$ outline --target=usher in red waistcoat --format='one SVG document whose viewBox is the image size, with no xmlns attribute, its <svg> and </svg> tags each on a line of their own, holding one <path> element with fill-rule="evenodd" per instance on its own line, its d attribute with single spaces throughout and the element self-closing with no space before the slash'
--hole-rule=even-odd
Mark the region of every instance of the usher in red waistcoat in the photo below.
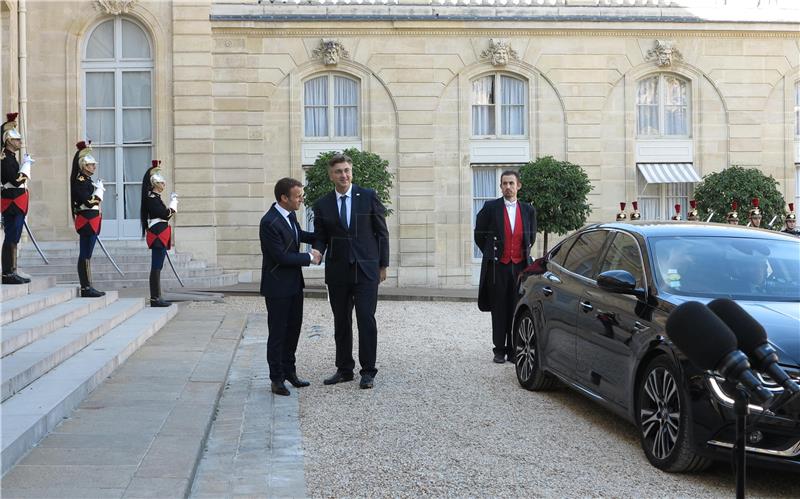
<svg viewBox="0 0 800 499">
<path fill-rule="evenodd" d="M 511 262 L 517 264 L 523 261 L 522 249 L 523 241 L 523 231 L 521 217 L 521 210 L 518 202 L 516 208 L 516 214 L 513 234 L 507 210 L 503 204 L 504 216 L 504 243 L 503 254 L 500 260 L 501 264 L 507 264 Z"/>
</svg>

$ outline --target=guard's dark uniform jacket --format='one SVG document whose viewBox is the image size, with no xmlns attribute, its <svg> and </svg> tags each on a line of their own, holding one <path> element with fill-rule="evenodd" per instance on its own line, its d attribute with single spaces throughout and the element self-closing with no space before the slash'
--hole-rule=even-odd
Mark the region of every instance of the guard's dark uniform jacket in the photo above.
<svg viewBox="0 0 800 499">
<path fill-rule="evenodd" d="M 19 172 L 20 166 L 14 152 L 4 148 L 1 168 L 2 192 L 0 195 L 2 213 L 8 215 L 26 215 L 28 211 L 29 201 L 29 193 L 26 187 L 27 177 Z"/>
<path fill-rule="evenodd" d="M 171 249 L 171 228 L 167 222 L 175 212 L 165 206 L 159 194 L 155 192 L 150 192 L 144 200 L 144 208 L 147 215 L 148 223 L 148 228 L 146 234 L 146 241 L 149 248 L 160 248 Z"/>
<path fill-rule="evenodd" d="M 75 228 L 78 234 L 85 235 L 99 235 L 101 228 L 101 222 L 102 218 L 100 210 L 101 200 L 94 195 L 95 188 L 90 177 L 80 172 L 73 180 L 71 185 L 73 204 L 72 208 L 75 221 Z"/>
</svg>

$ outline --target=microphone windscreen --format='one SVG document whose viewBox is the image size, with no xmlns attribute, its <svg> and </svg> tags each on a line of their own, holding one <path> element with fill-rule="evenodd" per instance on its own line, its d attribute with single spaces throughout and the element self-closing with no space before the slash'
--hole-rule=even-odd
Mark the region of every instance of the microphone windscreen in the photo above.
<svg viewBox="0 0 800 499">
<path fill-rule="evenodd" d="M 666 332 L 671 341 L 684 353 L 695 366 L 705 370 L 713 370 L 718 367 L 723 357 L 736 349 L 737 345 L 736 338 L 726 324 L 703 304 L 698 302 L 686 302 L 675 308 L 668 317 L 666 323 Z"/>
<path fill-rule="evenodd" d="M 767 335 L 762 325 L 760 324 L 738 304 L 732 300 L 724 298 L 720 298 L 714 300 L 708 304 L 708 308 L 722 320 L 732 331 L 737 339 L 739 349 L 749 356 L 757 348 L 767 342 Z"/>
</svg>

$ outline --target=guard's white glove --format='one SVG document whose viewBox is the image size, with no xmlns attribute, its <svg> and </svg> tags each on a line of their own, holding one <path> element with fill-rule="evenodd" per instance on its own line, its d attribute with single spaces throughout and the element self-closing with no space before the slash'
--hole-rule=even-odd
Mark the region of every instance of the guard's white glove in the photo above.
<svg viewBox="0 0 800 499">
<path fill-rule="evenodd" d="M 105 189 L 104 185 L 102 180 L 96 180 L 98 181 L 92 183 L 95 188 L 93 195 L 102 201 Z"/>
<path fill-rule="evenodd" d="M 177 212 L 178 203 L 179 203 L 178 197 L 178 193 L 172 192 L 170 196 L 170 202 L 168 206 L 168 208 L 174 211 L 175 212 Z"/>
<path fill-rule="evenodd" d="M 20 168 L 19 173 L 25 175 L 29 180 L 31 177 L 31 167 L 35 161 L 30 155 L 26 153 L 23 157 L 23 162 Z"/>
</svg>

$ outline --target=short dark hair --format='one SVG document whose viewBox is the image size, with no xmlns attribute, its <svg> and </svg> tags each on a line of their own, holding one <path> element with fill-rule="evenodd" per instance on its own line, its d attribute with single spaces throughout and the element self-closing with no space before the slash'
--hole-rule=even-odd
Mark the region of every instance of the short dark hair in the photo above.
<svg viewBox="0 0 800 499">
<path fill-rule="evenodd" d="M 506 170 L 504 171 L 503 171 L 500 177 L 502 183 L 502 178 L 505 176 L 514 176 L 519 184 L 521 182 L 519 173 L 517 171 L 513 170 Z"/>
<path fill-rule="evenodd" d="M 274 193 L 276 201 L 280 202 L 282 194 L 289 197 L 291 190 L 295 187 L 303 187 L 303 184 L 299 181 L 293 178 L 287 177 L 282 178 L 275 184 Z"/>
<path fill-rule="evenodd" d="M 332 168 L 337 164 L 345 162 L 352 166 L 352 159 L 345 154 L 335 154 L 328 160 L 328 168 Z"/>
</svg>

